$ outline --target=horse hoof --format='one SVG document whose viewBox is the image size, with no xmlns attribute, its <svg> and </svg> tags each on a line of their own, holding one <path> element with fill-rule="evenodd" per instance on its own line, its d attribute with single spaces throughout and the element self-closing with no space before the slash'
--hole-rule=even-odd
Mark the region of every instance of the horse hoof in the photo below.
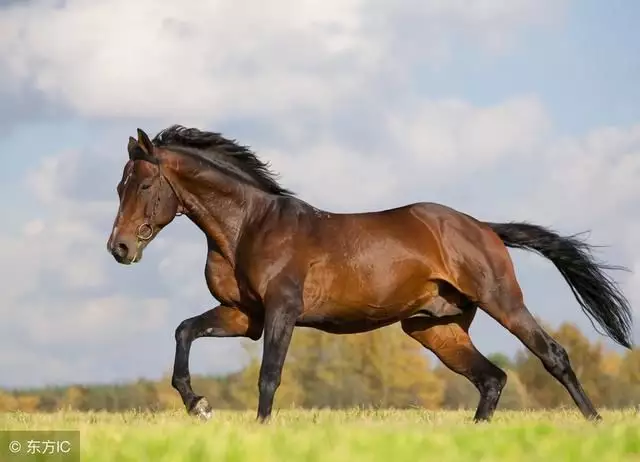
<svg viewBox="0 0 640 462">
<path fill-rule="evenodd" d="M 207 421 L 211 419 L 213 413 L 212 408 L 205 397 L 201 397 L 194 405 L 189 413 L 194 416 L 199 418 L 204 421 Z"/>
</svg>

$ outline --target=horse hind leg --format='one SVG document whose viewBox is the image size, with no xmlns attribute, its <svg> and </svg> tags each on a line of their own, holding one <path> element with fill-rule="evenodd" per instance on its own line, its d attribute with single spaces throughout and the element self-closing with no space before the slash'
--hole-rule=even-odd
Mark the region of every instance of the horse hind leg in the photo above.
<svg viewBox="0 0 640 462">
<path fill-rule="evenodd" d="M 471 340 L 468 331 L 476 311 L 474 307 L 465 309 L 463 314 L 438 318 L 415 317 L 404 319 L 401 323 L 403 331 L 435 354 L 450 370 L 467 378 L 479 391 L 480 397 L 474 419 L 477 422 L 490 420 L 496 408 L 507 379 L 506 373 L 490 361 L 477 350 Z"/>
<path fill-rule="evenodd" d="M 590 420 L 601 420 L 600 416 L 581 385 L 571 365 L 569 357 L 565 349 L 541 327 L 527 308 L 524 302 L 522 293 L 513 271 L 508 271 L 499 283 L 495 283 L 493 290 L 486 290 L 478 306 L 519 339 L 542 363 L 545 369 L 560 383 L 564 386 L 583 415 Z"/>
</svg>

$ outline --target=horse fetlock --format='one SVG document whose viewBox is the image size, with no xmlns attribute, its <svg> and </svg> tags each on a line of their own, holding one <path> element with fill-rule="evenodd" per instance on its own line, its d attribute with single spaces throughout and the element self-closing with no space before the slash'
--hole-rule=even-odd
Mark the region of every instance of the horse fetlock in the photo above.
<svg viewBox="0 0 640 462">
<path fill-rule="evenodd" d="M 191 407 L 191 409 L 187 412 L 191 415 L 199 418 L 204 421 L 210 420 L 213 414 L 213 410 L 206 397 L 199 397 Z"/>
</svg>

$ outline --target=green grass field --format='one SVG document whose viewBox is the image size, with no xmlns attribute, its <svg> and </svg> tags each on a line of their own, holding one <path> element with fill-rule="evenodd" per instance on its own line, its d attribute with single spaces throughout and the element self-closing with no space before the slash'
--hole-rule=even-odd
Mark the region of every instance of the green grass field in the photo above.
<svg viewBox="0 0 640 462">
<path fill-rule="evenodd" d="M 272 422 L 267 425 L 256 424 L 253 412 L 217 412 L 211 421 L 205 423 L 192 419 L 181 412 L 111 414 L 66 412 L 51 414 L 1 414 L 0 425 L 1 430 L 49 430 L 78 429 L 81 433 L 81 452 L 83 461 L 126 462 L 235 461 L 279 462 L 292 461 L 368 462 L 429 461 L 445 462 L 450 461 L 607 461 L 640 460 L 640 415 L 637 411 L 603 412 L 604 422 L 597 424 L 586 422 L 576 412 L 514 412 L 498 411 L 492 423 L 476 425 L 471 422 L 472 412 L 382 411 L 308 411 L 284 410 L 275 413 Z"/>
</svg>

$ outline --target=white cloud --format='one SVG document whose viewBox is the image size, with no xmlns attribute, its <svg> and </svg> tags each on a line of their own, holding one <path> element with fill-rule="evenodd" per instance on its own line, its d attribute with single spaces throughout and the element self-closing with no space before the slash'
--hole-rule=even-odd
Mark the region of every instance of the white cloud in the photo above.
<svg viewBox="0 0 640 462">
<path fill-rule="evenodd" d="M 58 8 L 43 2 L 10 9 L 0 18 L 0 29 L 5 29 L 3 41 L 10 71 L 19 79 L 35 78 L 34 86 L 54 99 L 69 104 L 83 115 L 175 117 L 249 112 L 275 114 L 291 104 L 316 105 L 354 87 L 348 71 L 360 62 L 370 59 L 366 45 L 358 34 L 360 1 L 318 2 L 285 0 L 268 6 L 259 1 L 187 1 L 182 3 L 146 0 L 132 3 L 126 0 L 115 0 L 99 3 L 77 0 Z M 333 60 L 349 58 L 341 72 L 332 72 Z M 10 48 L 17 49 L 19 53 L 6 53 Z"/>
<path fill-rule="evenodd" d="M 514 181 L 533 182 L 535 195 L 511 198 L 511 203 L 523 211 L 516 217 L 553 225 L 560 219 L 563 231 L 572 232 L 591 222 L 617 251 L 627 252 L 619 263 L 631 266 L 640 260 L 637 219 L 616 213 L 639 203 L 640 189 L 632 181 L 637 175 L 635 161 L 640 144 L 637 127 L 596 130 L 581 138 L 549 140 L 549 122 L 544 108 L 535 98 L 513 98 L 492 106 L 480 107 L 458 100 L 428 101 L 390 117 L 388 125 L 376 131 L 379 149 L 365 152 L 350 149 L 328 135 L 307 145 L 305 137 L 292 136 L 297 140 L 289 150 L 272 145 L 257 151 L 281 173 L 285 184 L 297 190 L 302 198 L 317 206 L 338 210 L 363 211 L 409 202 L 412 197 L 431 201 L 436 192 L 458 189 L 472 183 L 481 185 L 482 197 L 505 193 L 504 178 L 495 175 L 494 168 L 531 163 L 539 166 L 536 172 L 520 168 L 521 177 Z M 112 175 L 104 170 L 106 156 L 88 155 L 79 149 L 43 159 L 39 167 L 28 176 L 29 189 L 47 208 L 46 218 L 35 217 L 24 224 L 22 235 L 0 235 L 0 258 L 3 282 L 7 283 L 2 311 L 7 326 L 22 337 L 27 351 L 50 346 L 76 348 L 79 341 L 88 347 L 87 354 L 72 360 L 81 365 L 101 345 L 136 346 L 141 336 L 157 336 L 163 344 L 154 367 L 170 363 L 173 345 L 171 333 L 181 319 L 203 312 L 217 304 L 208 296 L 202 272 L 205 261 L 205 246 L 202 235 L 183 219 L 168 228 L 149 248 L 144 262 L 132 268 L 122 268 L 106 253 L 105 244 L 115 210 L 115 176 L 103 193 L 92 197 L 83 192 L 96 187 L 93 172 L 102 167 L 103 179 Z M 204 364 L 206 368 L 230 367 L 230 358 L 220 356 L 222 351 L 237 352 L 229 342 L 203 341 L 198 350 L 211 352 L 194 362 L 196 370 Z M 624 280 L 624 289 L 637 304 L 637 273 Z M 119 172 L 125 159 L 113 157 L 108 171 Z M 494 203 L 487 199 L 488 207 L 505 211 L 505 202 Z M 43 371 L 40 380 L 59 378 L 55 373 Z M 599 228 L 601 221 L 611 219 L 615 226 Z M 583 203 L 589 203 L 588 212 L 576 210 Z M 78 371 L 93 372 L 91 367 L 78 366 Z M 602 190 L 589 188 L 594 183 L 602 184 Z M 582 316 L 577 309 L 566 316 Z M 610 201 L 616 199 L 617 207 L 612 209 Z"/>
<path fill-rule="evenodd" d="M 31 306 L 31 311 L 21 318 L 25 323 L 26 331 L 33 342 L 48 346 L 67 344 L 71 338 L 75 342 L 91 342 L 92 346 L 101 345 L 112 345 L 129 337 L 164 327 L 168 309 L 168 300 L 149 297 L 141 300 L 125 295 L 112 295 L 85 299 L 80 303 L 62 306 L 53 306 L 49 301 L 43 301 L 41 305 L 35 304 Z M 56 314 L 55 324 L 52 324 L 52 316 L 41 316 L 44 313 Z M 65 303 L 64 299 L 58 303 Z"/>
<path fill-rule="evenodd" d="M 19 350 L 5 348 L 0 354 L 0 362 L 2 366 L 4 376 L 2 385 L 9 387 L 19 387 L 32 385 L 37 386 L 42 384 L 43 378 L 50 383 L 72 383 L 76 377 L 81 377 L 85 380 L 101 369 L 102 365 L 87 359 L 85 364 L 69 360 L 69 358 L 51 351 L 40 351 L 23 349 Z"/>
<path fill-rule="evenodd" d="M 39 219 L 35 219 L 26 223 L 23 229 L 24 236 L 29 237 L 34 237 L 40 235 L 45 229 L 45 225 L 43 221 Z"/>
<path fill-rule="evenodd" d="M 373 13 L 381 24 L 394 23 L 393 31 L 402 30 L 402 36 L 416 38 L 415 43 L 409 40 L 405 42 L 395 37 L 384 36 L 388 40 L 381 44 L 403 53 L 432 58 L 434 67 L 451 57 L 451 42 L 462 39 L 473 46 L 488 47 L 491 51 L 500 53 L 512 49 L 516 43 L 515 36 L 525 27 L 533 24 L 550 26 L 562 17 L 568 2 L 564 0 L 555 2 L 523 0 L 479 0 L 471 2 L 466 0 L 441 0 L 419 1 L 406 0 L 395 2 L 375 2 L 377 6 L 386 3 L 385 7 Z M 382 27 L 378 32 L 383 34 L 389 29 Z"/>
<path fill-rule="evenodd" d="M 502 161 L 529 159 L 547 147 L 544 142 L 548 135 L 549 118 L 541 103 L 534 97 L 516 97 L 492 106 L 479 107 L 461 100 L 425 101 L 415 106 L 393 112 L 388 118 L 386 126 L 376 127 L 371 136 L 376 140 L 365 148 L 349 148 L 327 135 L 307 147 L 292 146 L 288 149 L 257 149 L 260 156 L 269 160 L 274 170 L 280 174 L 283 184 L 300 193 L 301 197 L 319 207 L 339 211 L 373 209 L 397 205 L 399 200 L 429 200 L 429 192 L 445 187 L 459 188 L 467 180 L 489 172 Z M 296 136 L 303 144 L 304 136 Z M 414 196 L 411 191 L 422 191 Z"/>
<path fill-rule="evenodd" d="M 45 204 L 55 204 L 57 201 L 65 199 L 63 193 L 63 185 L 73 179 L 75 172 L 70 169 L 69 166 L 75 167 L 76 163 L 71 161 L 75 160 L 78 156 L 74 153 L 64 153 L 56 156 L 46 157 L 42 162 L 39 168 L 29 173 L 26 178 L 26 182 L 28 187 L 38 200 Z M 64 162 L 67 160 L 71 162 Z"/>
<path fill-rule="evenodd" d="M 106 251 L 107 229 L 101 225 L 104 219 L 111 220 L 107 213 L 114 213 L 114 206 L 107 208 L 105 202 L 93 201 L 84 197 L 69 197 L 67 189 L 60 187 L 87 180 L 75 176 L 80 170 L 76 164 L 83 158 L 65 153 L 43 159 L 40 165 L 27 176 L 27 185 L 46 210 L 46 218 L 33 218 L 25 223 L 20 234 L 0 234 L 0 256 L 3 286 L 3 303 L 0 309 L 10 332 L 20 333 L 20 342 L 25 342 L 32 348 L 63 346 L 74 347 L 80 341 L 95 345 L 102 342 L 112 342 L 133 337 L 149 329 L 156 329 L 166 317 L 167 300 L 159 300 L 151 294 L 112 294 L 114 282 L 108 265 L 113 260 Z M 101 162 L 94 156 L 85 162 Z"/>
<path fill-rule="evenodd" d="M 526 0 L 460 0 L 410 1 L 351 0 L 258 2 L 141 0 L 137 2 L 70 0 L 62 8 L 46 1 L 18 3 L 0 13 L 0 91 L 26 85 L 83 116 L 113 117 L 130 116 L 178 120 L 185 124 L 250 115 L 274 121 L 275 131 L 264 144 L 252 143 L 260 156 L 282 174 L 282 182 L 314 205 L 338 211 L 373 210 L 417 200 L 439 200 L 458 190 L 475 191 L 491 213 L 555 225 L 571 232 L 585 225 L 599 229 L 599 237 L 626 253 L 621 264 L 636 265 L 636 273 L 624 283 L 634 301 L 640 305 L 638 220 L 622 213 L 640 202 L 638 179 L 640 140 L 638 127 L 600 129 L 580 138 L 552 139 L 549 114 L 535 96 L 513 97 L 481 107 L 459 98 L 423 100 L 418 97 L 389 106 L 379 100 L 396 98 L 371 88 L 377 80 L 402 94 L 402 76 L 411 73 L 415 65 L 442 66 L 460 38 L 499 51 L 509 47 L 521 27 L 555 18 L 566 2 Z M 140 346 L 141 337 L 154 339 L 153 359 L 170 366 L 173 348 L 172 331 L 180 320 L 215 306 L 207 292 L 203 275 L 205 244 L 201 234 L 187 223 L 175 222 L 152 244 L 140 266 L 121 268 L 104 248 L 117 205 L 115 189 L 125 157 L 125 138 L 81 147 L 45 158 L 27 178 L 28 188 L 41 207 L 24 224 L 19 235 L 0 234 L 0 270 L 4 284 L 2 314 L 8 331 L 21 335 L 23 356 L 33 366 L 47 346 L 66 347 L 80 355 L 68 360 L 45 351 L 61 367 L 21 373 L 32 383 L 72 376 L 80 380 L 119 374 L 94 365 L 117 347 L 123 350 Z M 331 129 L 336 108 L 352 98 L 363 104 L 379 105 L 380 113 L 389 115 L 380 126 L 362 122 L 362 107 L 354 111 L 366 142 L 349 145 Z M 229 367 L 234 359 L 231 340 L 198 343 L 211 352 L 208 365 Z M 16 357 L 0 356 L 0 365 L 21 374 Z M 205 357 L 194 361 L 196 371 Z"/>
<path fill-rule="evenodd" d="M 401 157 L 409 156 L 411 162 L 404 173 L 415 172 L 424 172 L 429 174 L 429 180 L 439 182 L 439 175 L 450 173 L 464 174 L 491 166 L 501 159 L 528 156 L 539 148 L 549 124 L 549 120 L 541 103 L 534 97 L 512 98 L 492 107 L 475 107 L 466 102 L 458 100 L 449 100 L 420 103 L 414 110 L 392 116 L 390 122 L 395 144 Z"/>
<path fill-rule="evenodd" d="M 173 331 L 181 320 L 212 308 L 216 303 L 208 294 L 202 272 L 207 246 L 193 228 L 183 246 L 183 235 L 175 232 L 183 223 L 177 224 L 157 238 L 141 264 L 131 267 L 119 266 L 106 250 L 106 243 L 117 205 L 115 189 L 116 179 L 104 189 L 111 192 L 110 196 L 90 194 L 97 187 L 96 177 L 108 183 L 110 174 L 122 169 L 117 160 L 105 165 L 105 157 L 80 150 L 46 157 L 26 178 L 27 189 L 45 210 L 45 217 L 28 219 L 16 234 L 8 234 L 7 228 L 0 233 L 0 277 L 3 287 L 3 302 L 0 310 L 7 334 L 3 340 L 19 353 L 0 356 L 0 365 L 12 375 L 3 380 L 2 385 L 39 385 L 43 383 L 106 380 L 133 378 L 139 375 L 157 376 L 171 369 L 173 350 Z M 204 342 L 196 347 L 194 371 L 234 370 L 240 349 L 237 341 Z M 48 361 L 47 367 L 37 367 L 39 361 Z M 122 362 L 122 354 L 130 359 Z M 151 348 L 145 342 L 154 342 Z"/>
<path fill-rule="evenodd" d="M 640 294 L 638 290 L 640 279 L 640 218 L 637 213 L 640 198 L 640 124 L 627 127 L 606 127 L 593 130 L 585 136 L 577 139 L 564 139 L 552 144 L 541 161 L 545 174 L 540 176 L 537 191 L 527 200 L 532 216 L 544 217 L 547 222 L 560 224 L 564 227 L 580 231 L 591 230 L 589 241 L 597 246 L 607 246 L 597 250 L 597 257 L 629 268 L 631 273 L 615 273 L 615 278 L 621 282 L 636 314 L 640 316 Z M 640 324 L 636 323 L 636 329 L 639 333 Z"/>
<path fill-rule="evenodd" d="M 216 303 L 212 300 L 210 306 L 198 306 L 197 304 L 201 299 L 205 284 L 203 269 L 206 263 L 207 251 L 204 235 L 194 229 L 193 225 L 189 222 L 180 224 L 181 228 L 188 228 L 181 236 L 186 234 L 189 238 L 163 238 L 159 235 L 158 239 L 162 239 L 162 255 L 158 267 L 158 272 L 160 276 L 158 283 L 163 282 L 168 285 L 179 287 L 180 296 L 184 303 L 195 304 L 195 308 L 203 312 L 213 307 Z M 173 223 L 171 228 L 179 226 L 178 223 Z M 189 221 L 184 217 L 183 222 Z M 159 243 L 154 241 L 153 246 Z"/>
<path fill-rule="evenodd" d="M 599 248 L 594 248 L 597 259 L 636 269 L 631 274 L 618 272 L 612 274 L 632 301 L 632 306 L 640 315 L 640 293 L 637 288 L 640 253 L 640 221 L 636 212 L 640 199 L 640 126 L 597 128 L 581 137 L 565 138 L 552 137 L 550 119 L 543 105 L 534 97 L 513 98 L 495 106 L 477 107 L 460 100 L 427 101 L 405 112 L 398 112 L 391 116 L 385 140 L 376 151 L 359 152 L 326 142 L 303 151 L 292 148 L 290 152 L 267 151 L 263 154 L 282 175 L 284 183 L 298 191 L 301 197 L 314 205 L 338 211 L 357 211 L 377 209 L 417 201 L 437 201 L 452 205 L 439 199 L 457 190 L 475 188 L 488 215 L 475 214 L 480 220 L 524 220 L 551 227 L 566 235 L 591 229 L 588 241 Z M 543 268 L 552 277 L 554 268 L 538 256 L 526 254 L 522 260 Z M 461 208 L 463 212 L 471 213 L 471 209 Z"/>
<path fill-rule="evenodd" d="M 547 167 L 538 192 L 538 208 L 544 208 L 550 219 L 578 221 L 591 223 L 609 221 L 611 226 L 617 226 L 617 221 L 628 212 L 628 220 L 635 221 L 633 212 L 640 200 L 640 125 L 628 127 L 608 127 L 596 129 L 580 139 L 564 139 L 558 141 L 546 151 L 541 161 Z M 549 197 L 555 197 L 553 207 L 549 207 Z"/>
<path fill-rule="evenodd" d="M 410 55 L 423 57 L 447 55 L 456 37 L 470 36 L 475 41 L 496 45 L 512 38 L 521 27 L 556 17 L 563 3 L 556 0 L 478 1 L 473 3 L 447 0 L 382 2 L 377 0 L 281 0 L 267 4 L 258 0 L 188 0 L 178 3 L 167 0 L 109 1 L 69 0 L 60 7 L 59 2 L 37 1 L 16 4 L 3 10 L 0 16 L 0 70 L 4 67 L 9 73 L 0 77 L 15 86 L 30 85 L 53 101 L 70 107 L 82 115 L 115 117 L 122 116 L 162 117 L 172 119 L 217 118 L 242 115 L 272 117 L 303 108 L 321 111 L 362 91 L 371 78 L 383 75 L 393 76 L 400 68 L 388 65 L 401 57 L 406 72 L 411 66 Z"/>
<path fill-rule="evenodd" d="M 282 184 L 295 191 L 299 197 L 317 207 L 335 211 L 355 210 L 378 205 L 388 199 L 397 187 L 398 176 L 394 175 L 395 161 L 389 156 L 376 156 L 377 153 L 350 150 L 331 141 L 327 141 L 304 149 L 299 152 L 295 152 L 273 149 L 265 150 L 260 153 L 261 158 L 268 159 L 274 170 L 279 174 Z"/>
<path fill-rule="evenodd" d="M 637 312 L 640 317 L 640 254 L 639 250 L 636 254 L 637 258 L 635 262 L 631 268 L 630 268 L 633 274 L 629 279 L 627 285 L 629 292 L 629 298 L 633 308 L 636 314 Z"/>
</svg>

